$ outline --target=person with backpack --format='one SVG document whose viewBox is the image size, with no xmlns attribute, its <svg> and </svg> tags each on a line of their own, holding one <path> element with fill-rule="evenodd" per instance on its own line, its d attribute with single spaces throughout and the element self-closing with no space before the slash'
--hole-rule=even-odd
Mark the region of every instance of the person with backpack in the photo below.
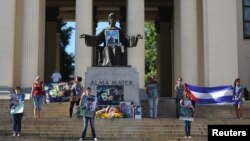
<svg viewBox="0 0 250 141">
<path fill-rule="evenodd" d="M 78 76 L 75 79 L 75 80 L 71 88 L 70 106 L 69 111 L 69 117 L 72 118 L 72 117 L 74 106 L 75 104 L 78 108 L 79 107 L 80 99 L 82 94 L 84 90 L 83 84 L 81 83 L 82 81 L 82 77 Z"/>
<path fill-rule="evenodd" d="M 160 97 L 159 92 L 159 85 L 157 81 L 155 76 L 151 76 L 153 77 L 150 77 L 149 83 L 147 84 L 146 91 L 147 96 L 148 94 L 149 110 L 149 114 L 150 118 L 157 118 L 158 116 L 158 107 L 159 95 Z"/>
<path fill-rule="evenodd" d="M 235 78 L 233 89 L 233 96 L 234 104 L 236 112 L 236 114 L 237 118 L 242 119 L 243 119 L 242 105 L 244 101 L 244 88 L 242 84 L 241 86 L 240 80 L 238 77 L 236 80 Z"/>
</svg>

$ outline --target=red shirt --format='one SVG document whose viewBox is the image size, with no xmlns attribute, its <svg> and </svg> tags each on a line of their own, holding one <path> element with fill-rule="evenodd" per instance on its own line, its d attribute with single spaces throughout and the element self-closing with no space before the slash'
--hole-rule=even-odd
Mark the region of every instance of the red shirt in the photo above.
<svg viewBox="0 0 250 141">
<path fill-rule="evenodd" d="M 40 82 L 40 84 L 34 83 L 33 86 L 33 94 L 34 96 L 38 96 L 43 95 L 43 82 Z"/>
</svg>

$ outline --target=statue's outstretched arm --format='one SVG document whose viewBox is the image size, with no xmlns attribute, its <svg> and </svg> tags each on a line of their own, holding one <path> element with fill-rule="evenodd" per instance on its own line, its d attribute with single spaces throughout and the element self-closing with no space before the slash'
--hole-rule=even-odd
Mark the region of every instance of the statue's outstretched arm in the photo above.
<svg viewBox="0 0 250 141">
<path fill-rule="evenodd" d="M 85 43 L 87 46 L 96 47 L 101 44 L 105 41 L 104 30 L 104 29 L 97 35 L 82 34 L 81 33 L 80 38 L 84 38 L 85 39 Z"/>
<path fill-rule="evenodd" d="M 83 34 L 82 35 L 81 33 L 80 38 L 84 38 L 85 40 L 85 44 L 88 46 L 92 47 L 96 47 L 98 44 L 98 37 L 93 35 Z"/>
</svg>

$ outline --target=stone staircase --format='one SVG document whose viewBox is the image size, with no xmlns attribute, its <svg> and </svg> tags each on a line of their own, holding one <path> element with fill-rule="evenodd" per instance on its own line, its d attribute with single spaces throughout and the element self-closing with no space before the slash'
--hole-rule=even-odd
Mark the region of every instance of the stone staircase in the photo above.
<svg viewBox="0 0 250 141">
<path fill-rule="evenodd" d="M 215 106 L 207 105 L 205 106 L 197 105 L 196 110 L 196 117 L 194 122 L 192 122 L 192 139 L 184 139 L 183 126 L 183 121 L 175 118 L 175 106 L 174 99 L 168 98 L 161 98 L 159 104 L 159 118 L 153 119 L 148 118 L 147 101 L 143 99 L 141 102 L 143 110 L 143 119 L 96 119 L 95 122 L 97 136 L 99 141 L 183 141 L 187 140 L 198 141 L 207 141 L 207 125 L 214 124 L 250 124 L 250 116 L 248 111 L 250 111 L 250 103 L 248 102 L 244 103 L 245 118 L 241 120 L 235 118 L 234 107 L 230 105 L 226 106 Z M 23 141 L 78 141 L 82 130 L 82 120 L 77 118 L 68 118 L 68 113 L 69 103 L 65 102 L 61 103 L 52 103 L 43 105 L 42 118 L 37 120 L 33 119 L 33 108 L 32 101 L 26 99 L 22 130 L 20 137 L 12 137 L 11 123 L 12 123 L 8 110 L 9 102 L 7 99 L 0 99 L 0 141 L 16 141 L 14 140 Z M 87 137 L 91 137 L 90 129 L 88 128 Z M 87 140 L 91 140 L 91 138 L 87 138 Z"/>
</svg>

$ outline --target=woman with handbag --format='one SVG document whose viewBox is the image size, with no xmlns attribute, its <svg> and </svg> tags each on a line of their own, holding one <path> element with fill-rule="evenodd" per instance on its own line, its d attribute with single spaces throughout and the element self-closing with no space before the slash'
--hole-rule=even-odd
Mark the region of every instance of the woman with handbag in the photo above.
<svg viewBox="0 0 250 141">
<path fill-rule="evenodd" d="M 43 80 L 42 82 L 40 76 L 37 76 L 33 85 L 32 84 L 32 88 L 30 98 L 33 99 L 34 105 L 34 118 L 36 119 L 41 117 L 41 111 L 43 100 L 44 93 L 43 84 Z"/>
</svg>

